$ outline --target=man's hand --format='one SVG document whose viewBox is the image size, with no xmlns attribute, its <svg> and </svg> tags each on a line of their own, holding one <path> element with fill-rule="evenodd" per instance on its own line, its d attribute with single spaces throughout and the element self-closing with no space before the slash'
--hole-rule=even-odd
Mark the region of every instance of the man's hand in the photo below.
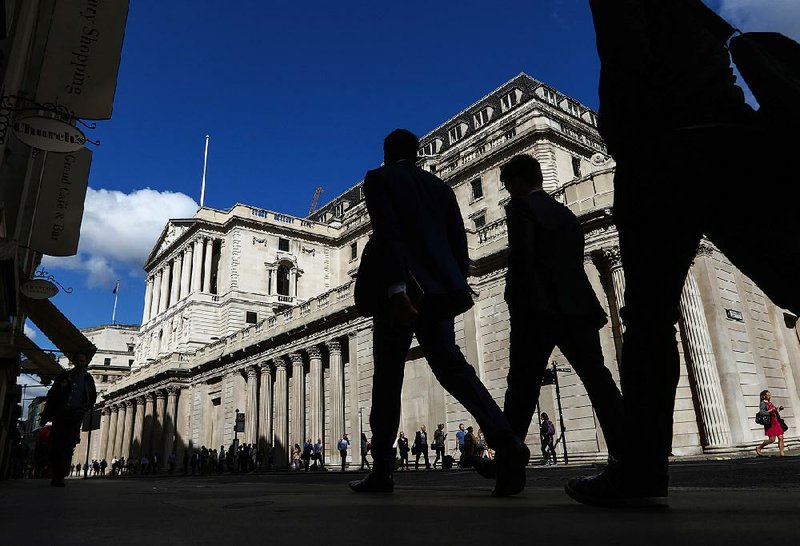
<svg viewBox="0 0 800 546">
<path fill-rule="evenodd" d="M 397 293 L 392 296 L 389 301 L 389 313 L 391 318 L 400 325 L 405 326 L 410 326 L 417 318 L 419 313 L 412 303 L 410 299 L 406 293 Z"/>
</svg>

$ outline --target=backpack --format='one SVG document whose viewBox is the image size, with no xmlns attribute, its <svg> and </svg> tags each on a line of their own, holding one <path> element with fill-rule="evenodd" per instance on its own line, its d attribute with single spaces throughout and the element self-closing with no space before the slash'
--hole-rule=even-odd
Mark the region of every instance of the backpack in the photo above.
<svg viewBox="0 0 800 546">
<path fill-rule="evenodd" d="M 547 426 L 547 432 L 551 437 L 555 436 L 556 432 L 553 422 L 548 420 L 546 424 Z"/>
<path fill-rule="evenodd" d="M 340 439 L 340 441 L 338 443 L 338 447 L 339 451 L 346 451 L 348 447 L 348 444 L 346 440 L 342 439 Z"/>
</svg>

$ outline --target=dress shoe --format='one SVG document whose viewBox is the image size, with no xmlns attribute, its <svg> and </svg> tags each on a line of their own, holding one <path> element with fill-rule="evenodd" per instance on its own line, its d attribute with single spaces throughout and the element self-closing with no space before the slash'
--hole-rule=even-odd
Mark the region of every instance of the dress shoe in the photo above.
<svg viewBox="0 0 800 546">
<path fill-rule="evenodd" d="M 530 458 L 530 452 L 528 448 L 522 441 L 515 437 L 513 437 L 507 446 L 497 451 L 496 485 L 491 495 L 497 497 L 516 495 L 520 493 L 525 487 L 526 481 L 526 468 Z"/>
<path fill-rule="evenodd" d="M 350 482 L 349 486 L 354 492 L 361 493 L 392 493 L 394 488 L 394 483 L 391 476 L 379 476 L 371 472 L 365 479 Z"/>
<path fill-rule="evenodd" d="M 667 477 L 660 478 L 641 475 L 628 471 L 619 464 L 608 466 L 602 473 L 595 476 L 575 478 L 569 481 L 565 487 L 566 493 L 575 500 L 585 505 L 618 508 L 662 508 L 668 506 L 668 498 Z"/>
</svg>

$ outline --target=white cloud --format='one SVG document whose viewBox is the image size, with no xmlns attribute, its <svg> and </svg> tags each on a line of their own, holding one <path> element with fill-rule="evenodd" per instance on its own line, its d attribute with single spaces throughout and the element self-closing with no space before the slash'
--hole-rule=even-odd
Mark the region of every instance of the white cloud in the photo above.
<svg viewBox="0 0 800 546">
<path fill-rule="evenodd" d="M 165 191 L 161 192 L 147 188 L 127 193 L 89 188 L 86 199 L 78 255 L 65 258 L 46 257 L 43 261 L 43 266 L 85 272 L 87 285 L 91 287 L 107 286 L 111 288 L 121 271 L 131 274 L 140 274 L 144 262 L 169 219 L 192 217 L 199 206 L 191 197 L 181 193 Z"/>
<path fill-rule="evenodd" d="M 26 321 L 24 325 L 24 335 L 31 339 L 31 340 L 35 339 L 37 333 L 35 329 Z"/>
<path fill-rule="evenodd" d="M 800 39 L 800 1 L 796 0 L 718 0 L 719 13 L 742 31 L 771 31 L 780 32 L 789 36 L 796 40 Z"/>
</svg>

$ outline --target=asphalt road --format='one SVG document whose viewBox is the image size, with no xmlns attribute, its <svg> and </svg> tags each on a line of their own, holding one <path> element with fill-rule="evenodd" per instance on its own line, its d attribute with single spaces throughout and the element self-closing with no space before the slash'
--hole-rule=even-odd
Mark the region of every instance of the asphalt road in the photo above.
<svg viewBox="0 0 800 546">
<path fill-rule="evenodd" d="M 593 471 L 587 467 L 530 468 L 528 487 L 520 497 L 501 499 L 489 497 L 491 484 L 470 471 L 397 473 L 394 495 L 355 495 L 345 485 L 361 474 L 336 472 L 232 475 L 199 477 L 167 476 L 79 480 L 70 478 L 66 489 L 49 488 L 47 480 L 22 480 L 0 483 L 0 545 L 84 545 L 239 544 L 256 545 L 273 543 L 321 546 L 373 544 L 483 545 L 506 544 L 611 544 L 652 545 L 717 544 L 734 545 L 768 541 L 780 546 L 800 544 L 800 457 L 690 462 L 674 464 L 671 471 L 671 508 L 659 511 L 594 509 L 575 504 L 562 491 L 567 478 Z"/>
</svg>

